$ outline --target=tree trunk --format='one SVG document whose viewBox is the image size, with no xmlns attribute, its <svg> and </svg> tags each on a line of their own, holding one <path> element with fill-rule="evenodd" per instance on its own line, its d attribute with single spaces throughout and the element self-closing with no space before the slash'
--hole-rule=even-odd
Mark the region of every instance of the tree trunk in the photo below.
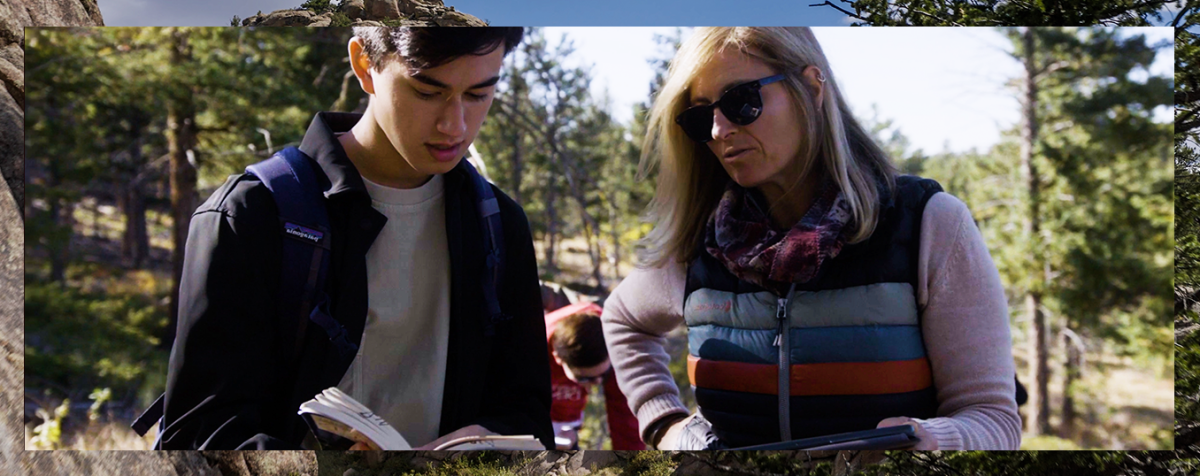
<svg viewBox="0 0 1200 476">
<path fill-rule="evenodd" d="M 1076 432 L 1075 426 L 1077 415 L 1074 400 L 1075 393 L 1072 386 L 1081 376 L 1083 349 L 1082 343 L 1077 335 L 1069 328 L 1064 328 L 1062 333 L 1063 337 L 1062 342 L 1065 348 L 1065 353 L 1067 357 L 1063 374 L 1063 389 L 1062 422 L 1059 433 L 1061 437 L 1073 440 Z"/>
<path fill-rule="evenodd" d="M 558 219 L 555 206 L 557 200 L 553 174 L 549 174 L 546 192 L 546 215 L 547 225 L 546 232 L 547 236 L 546 245 L 544 249 L 544 256 L 543 261 L 546 272 L 552 273 L 557 271 L 555 260 L 555 256 L 557 225 Z"/>
<path fill-rule="evenodd" d="M 610 237 L 612 244 L 612 253 L 610 258 L 612 265 L 612 282 L 617 283 L 621 282 L 620 262 L 620 253 L 621 247 L 619 239 L 620 235 L 619 224 L 619 214 L 614 201 L 610 200 L 609 205 Z"/>
<path fill-rule="evenodd" d="M 509 192 L 514 200 L 519 204 L 523 203 L 521 197 L 521 181 L 523 169 L 522 145 L 523 135 L 519 128 L 513 127 L 510 136 L 509 135 L 512 149 L 511 161 L 511 170 Z"/>
<path fill-rule="evenodd" d="M 162 340 L 162 347 L 169 348 L 173 343 L 178 316 L 179 283 L 182 273 L 185 247 L 191 215 L 196 207 L 195 200 L 197 176 L 189 156 L 193 157 L 196 142 L 195 107 L 190 87 L 185 85 L 179 78 L 175 78 L 177 89 L 177 97 L 173 97 L 167 108 L 167 137 L 170 157 L 169 161 L 170 193 L 173 220 L 172 253 L 173 275 L 170 308 L 170 320 Z M 185 75 L 192 58 L 186 30 L 176 30 L 172 36 L 171 62 L 175 71 Z"/>
<path fill-rule="evenodd" d="M 1030 243 L 1031 270 L 1042 270 L 1039 212 L 1040 186 L 1034 155 L 1038 137 L 1037 98 L 1037 71 L 1034 31 L 1027 27 L 1023 34 L 1024 48 L 1025 86 L 1023 139 L 1021 149 L 1021 165 L 1027 181 L 1028 202 L 1029 206 L 1026 232 Z M 1049 433 L 1049 411 L 1048 382 L 1049 378 L 1047 324 L 1042 307 L 1042 281 L 1035 278 L 1031 284 L 1025 299 L 1026 312 L 1030 318 L 1030 361 L 1033 366 L 1032 388 L 1030 392 L 1030 433 L 1035 436 Z"/>
<path fill-rule="evenodd" d="M 131 268 L 139 269 L 143 266 L 149 250 L 148 234 L 146 220 L 146 204 L 145 197 L 141 190 L 141 183 L 134 181 L 126 189 L 119 192 L 121 210 L 125 218 L 125 227 L 122 239 L 122 258 Z"/>
<path fill-rule="evenodd" d="M 51 265 L 50 274 L 50 279 L 65 286 L 65 269 L 68 261 L 70 240 L 73 230 L 73 206 L 69 203 L 65 205 L 58 200 L 53 200 L 49 211 L 54 228 L 49 238 L 50 244 L 49 248 Z"/>
</svg>

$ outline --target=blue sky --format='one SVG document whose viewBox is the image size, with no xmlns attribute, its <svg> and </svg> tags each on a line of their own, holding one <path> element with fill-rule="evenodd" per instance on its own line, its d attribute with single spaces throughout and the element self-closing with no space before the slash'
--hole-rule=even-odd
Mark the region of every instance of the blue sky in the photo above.
<svg viewBox="0 0 1200 476">
<path fill-rule="evenodd" d="M 845 16 L 828 7 L 809 7 L 815 0 L 503 0 L 444 0 L 446 4 L 500 26 L 670 26 L 677 25 L 700 26 L 722 26 L 745 25 L 770 26 L 793 25 L 808 26 L 845 24 Z M 99 0 L 99 6 L 107 26 L 227 26 L 234 15 L 245 18 L 259 11 L 267 12 L 300 6 L 305 0 Z"/>
</svg>

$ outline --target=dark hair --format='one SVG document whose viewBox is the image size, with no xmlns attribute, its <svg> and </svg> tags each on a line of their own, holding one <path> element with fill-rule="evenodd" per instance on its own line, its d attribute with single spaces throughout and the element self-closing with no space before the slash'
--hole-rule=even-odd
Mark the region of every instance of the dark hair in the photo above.
<svg viewBox="0 0 1200 476">
<path fill-rule="evenodd" d="M 555 352 L 562 361 L 567 365 L 574 368 L 584 368 L 599 365 L 607 359 L 608 355 L 603 333 L 600 315 L 593 310 L 586 310 L 563 318 L 556 327 L 551 338 L 551 342 Z"/>
<path fill-rule="evenodd" d="M 353 27 L 354 35 L 362 39 L 365 51 L 374 69 L 381 72 L 387 59 L 400 59 L 408 69 L 417 71 L 442 65 L 467 54 L 486 55 L 502 45 L 506 56 L 521 42 L 524 32 L 524 27 L 467 27 L 463 28 L 439 27 Z"/>
</svg>

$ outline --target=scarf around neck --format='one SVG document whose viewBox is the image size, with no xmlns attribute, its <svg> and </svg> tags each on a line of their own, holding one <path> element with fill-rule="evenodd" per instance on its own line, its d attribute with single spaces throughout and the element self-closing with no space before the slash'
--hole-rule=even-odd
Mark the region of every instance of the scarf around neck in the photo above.
<svg viewBox="0 0 1200 476">
<path fill-rule="evenodd" d="M 830 180 L 825 180 L 817 191 L 813 205 L 794 226 L 786 230 L 775 227 L 762 205 L 765 201 L 759 193 L 750 191 L 731 181 L 709 219 L 705 233 L 705 249 L 737 277 L 778 293 L 786 293 L 791 283 L 804 283 L 813 279 L 826 261 L 837 256 L 845 242 L 842 231 L 852 219 L 851 210 L 839 188 Z"/>
</svg>

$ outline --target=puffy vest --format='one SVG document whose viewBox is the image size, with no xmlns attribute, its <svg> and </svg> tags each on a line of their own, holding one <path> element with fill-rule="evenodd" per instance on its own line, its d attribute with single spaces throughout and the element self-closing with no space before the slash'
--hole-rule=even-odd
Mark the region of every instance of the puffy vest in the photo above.
<svg viewBox="0 0 1200 476">
<path fill-rule="evenodd" d="M 920 228 L 925 203 L 942 188 L 933 180 L 900 175 L 872 236 L 866 241 L 844 247 L 838 256 L 826 262 L 810 282 L 796 284 L 789 296 L 782 296 L 736 277 L 702 248 L 688 268 L 684 312 L 688 333 L 688 372 L 700 410 L 724 444 L 737 447 L 852 431 L 872 429 L 884 418 L 898 416 L 925 418 L 934 417 L 938 403 L 920 329 L 916 291 Z M 784 358 L 788 364 L 786 376 L 779 371 Z"/>
</svg>

